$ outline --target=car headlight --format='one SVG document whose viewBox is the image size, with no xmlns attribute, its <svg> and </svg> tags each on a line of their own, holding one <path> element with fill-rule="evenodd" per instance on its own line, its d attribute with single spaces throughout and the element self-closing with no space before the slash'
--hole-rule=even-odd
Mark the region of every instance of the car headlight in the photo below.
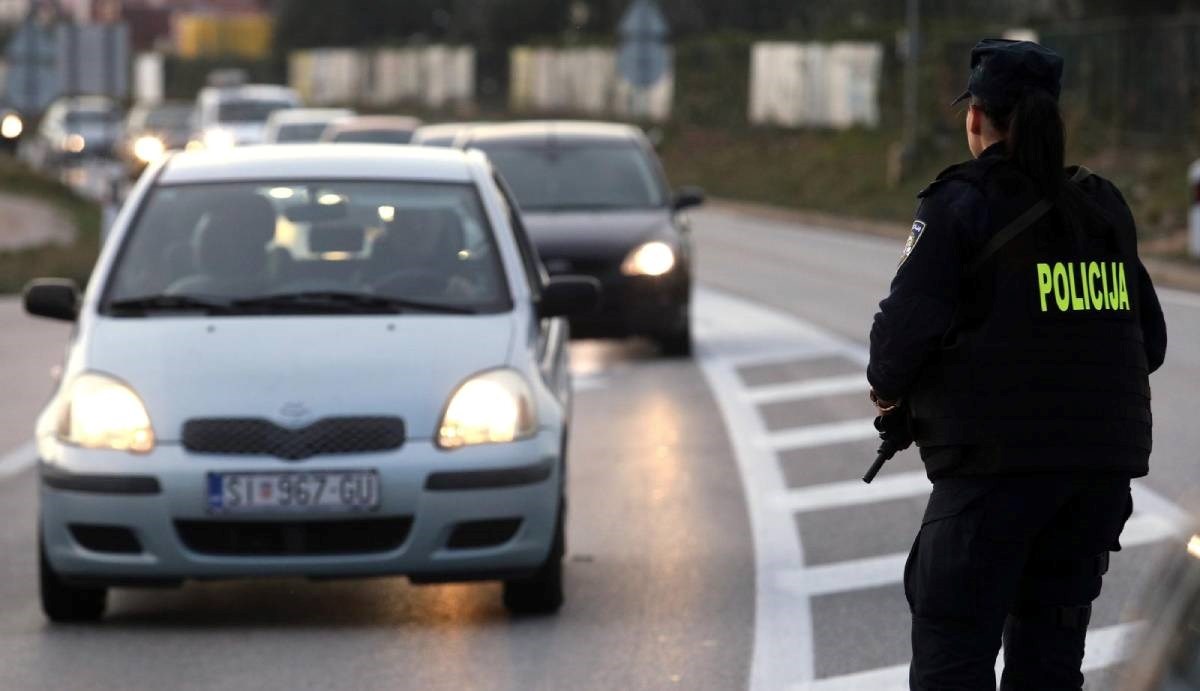
<svg viewBox="0 0 1200 691">
<path fill-rule="evenodd" d="M 643 244 L 634 249 L 626 258 L 622 264 L 621 270 L 625 275 L 660 276 L 666 274 L 674 267 L 676 262 L 675 253 L 669 245 L 660 241 L 652 241 Z"/>
<path fill-rule="evenodd" d="M 67 134 L 62 140 L 61 145 L 62 150 L 71 153 L 82 153 L 86 147 L 86 139 L 81 135 L 77 133 Z"/>
<path fill-rule="evenodd" d="M 155 161 L 162 157 L 165 152 L 165 146 L 161 139 L 155 136 L 149 135 L 144 135 L 137 138 L 134 142 L 132 148 L 133 155 L 140 161 L 144 163 L 150 163 Z"/>
<path fill-rule="evenodd" d="M 85 373 L 75 378 L 65 391 L 60 408 L 57 435 L 60 441 L 85 448 L 106 449 L 146 453 L 154 449 L 155 437 L 147 411 L 140 397 L 127 385 L 109 376 L 95 373 Z"/>
<path fill-rule="evenodd" d="M 476 444 L 509 442 L 532 435 L 537 428 L 537 417 L 532 391 L 522 376 L 514 370 L 502 369 L 482 373 L 469 379 L 458 387 L 451 397 L 438 426 L 437 445 L 445 449 L 453 449 Z"/>
<path fill-rule="evenodd" d="M 15 139 L 20 136 L 24 128 L 21 118 L 16 113 L 7 113 L 0 121 L 0 137 L 8 139 Z"/>
<path fill-rule="evenodd" d="M 221 129 L 209 129 L 204 132 L 203 141 L 205 148 L 212 150 L 219 150 L 233 148 L 236 142 L 233 133 L 227 130 Z"/>
</svg>

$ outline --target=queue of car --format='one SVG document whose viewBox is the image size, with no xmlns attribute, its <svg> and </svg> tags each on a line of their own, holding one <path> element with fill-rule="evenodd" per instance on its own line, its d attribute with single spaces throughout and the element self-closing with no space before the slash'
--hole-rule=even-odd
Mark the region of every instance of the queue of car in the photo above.
<svg viewBox="0 0 1200 691">
<path fill-rule="evenodd" d="M 337 577 L 404 575 L 414 582 L 501 580 L 505 605 L 514 612 L 549 613 L 561 607 L 571 398 L 566 343 L 573 336 L 649 335 L 671 356 L 690 353 L 691 247 L 685 209 L 704 199 L 698 190 L 671 191 L 652 147 L 637 127 L 567 122 L 431 124 L 406 116 L 357 115 L 348 110 L 303 108 L 294 91 L 276 86 L 206 87 L 194 103 L 136 108 L 109 143 L 119 111 L 95 100 L 68 100 L 51 111 L 38 130 L 58 155 L 115 150 L 140 175 L 105 242 L 86 292 L 66 279 L 39 279 L 24 292 L 27 312 L 76 324 L 60 382 L 35 427 L 41 482 L 39 558 L 42 609 L 53 622 L 102 618 L 110 588 L 262 576 Z"/>
</svg>

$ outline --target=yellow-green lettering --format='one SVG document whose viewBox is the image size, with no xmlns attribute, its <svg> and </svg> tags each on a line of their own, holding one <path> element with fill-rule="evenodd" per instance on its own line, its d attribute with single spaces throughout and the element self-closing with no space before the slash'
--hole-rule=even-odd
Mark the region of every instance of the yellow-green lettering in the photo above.
<svg viewBox="0 0 1200 691">
<path fill-rule="evenodd" d="M 1052 274 L 1055 293 L 1055 300 L 1060 312 L 1067 312 L 1070 306 L 1070 300 L 1067 271 L 1065 267 L 1062 263 L 1056 263 L 1053 268 Z"/>
<path fill-rule="evenodd" d="M 1084 308 L 1083 302 L 1076 292 L 1075 273 L 1073 265 L 1069 264 L 1067 268 L 1071 309 L 1074 311 L 1082 311 Z"/>
<path fill-rule="evenodd" d="M 1087 267 L 1088 271 L 1088 291 L 1093 309 L 1099 310 L 1103 308 L 1103 301 L 1102 292 L 1098 292 L 1096 288 L 1096 280 L 1101 277 L 1102 271 L 1098 263 L 1094 262 L 1090 262 Z"/>
<path fill-rule="evenodd" d="M 1037 277 L 1040 296 L 1040 306 L 1042 312 L 1047 312 L 1047 297 L 1053 289 L 1050 265 L 1043 263 L 1037 263 Z"/>
<path fill-rule="evenodd" d="M 1111 280 L 1111 289 L 1106 301 L 1110 308 L 1115 310 L 1120 309 L 1119 304 L 1119 297 L 1120 293 L 1118 271 L 1118 262 L 1110 262 Z"/>
<path fill-rule="evenodd" d="M 1118 263 L 1118 286 L 1119 300 L 1118 309 L 1125 310 L 1130 310 L 1130 303 L 1127 290 L 1124 263 Z"/>
</svg>

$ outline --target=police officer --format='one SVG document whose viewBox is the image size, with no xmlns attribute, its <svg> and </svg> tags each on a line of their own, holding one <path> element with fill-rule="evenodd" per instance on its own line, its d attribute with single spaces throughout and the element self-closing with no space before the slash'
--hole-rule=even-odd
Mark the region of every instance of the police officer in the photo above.
<svg viewBox="0 0 1200 691">
<path fill-rule="evenodd" d="M 911 689 L 995 689 L 994 664 L 1003 639 L 1006 657 L 1001 689 L 1079 689 L 1086 628 L 1112 550 L 1131 511 L 1130 479 L 1147 474 L 1151 442 L 1149 374 L 1164 362 L 1166 330 L 1160 304 L 1137 254 L 1135 222 L 1119 191 L 1108 181 L 1081 168 L 1064 168 L 1064 129 L 1058 106 L 1063 61 L 1055 52 L 1032 42 L 986 39 L 973 48 L 966 100 L 966 138 L 974 159 L 946 169 L 921 193 L 918 214 L 890 289 L 873 321 L 868 376 L 883 425 L 894 436 L 909 433 L 918 446 L 934 489 L 905 568 L 904 587 L 912 613 Z"/>
</svg>

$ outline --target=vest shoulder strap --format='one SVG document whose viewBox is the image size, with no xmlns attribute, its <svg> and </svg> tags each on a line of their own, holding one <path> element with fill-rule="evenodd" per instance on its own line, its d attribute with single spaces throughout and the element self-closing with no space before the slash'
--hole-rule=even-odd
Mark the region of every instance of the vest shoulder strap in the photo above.
<svg viewBox="0 0 1200 691">
<path fill-rule="evenodd" d="M 1051 209 L 1053 205 L 1049 200 L 1041 199 L 995 234 L 965 268 L 965 274 L 974 275 L 982 265 L 998 251 L 1034 224 Z M 1077 183 L 1085 179 L 1091 175 L 1091 171 L 1083 166 L 1079 166 L 1075 173 L 1070 177 L 1070 182 Z"/>
</svg>

